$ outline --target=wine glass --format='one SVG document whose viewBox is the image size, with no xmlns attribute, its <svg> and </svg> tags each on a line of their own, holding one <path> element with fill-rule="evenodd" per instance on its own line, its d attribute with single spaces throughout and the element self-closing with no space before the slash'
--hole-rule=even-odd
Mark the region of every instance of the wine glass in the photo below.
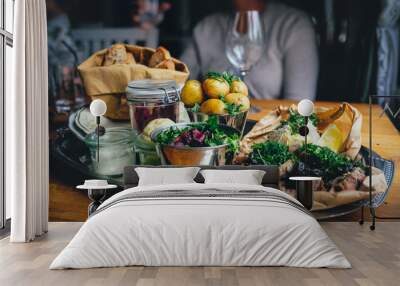
<svg viewBox="0 0 400 286">
<path fill-rule="evenodd" d="M 254 64 L 260 59 L 264 48 L 264 34 L 262 22 L 259 11 L 240 11 L 242 12 L 237 12 L 234 20 L 232 29 L 228 33 L 226 40 L 226 55 L 231 64 L 233 65 L 240 74 L 243 79 L 251 69 Z"/>
</svg>

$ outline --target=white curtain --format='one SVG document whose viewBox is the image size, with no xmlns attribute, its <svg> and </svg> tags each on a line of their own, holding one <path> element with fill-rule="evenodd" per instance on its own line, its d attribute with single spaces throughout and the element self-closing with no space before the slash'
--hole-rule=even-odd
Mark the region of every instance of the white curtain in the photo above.
<svg viewBox="0 0 400 286">
<path fill-rule="evenodd" d="M 15 242 L 27 242 L 32 240 L 46 232 L 48 227 L 48 154 L 49 150 L 48 139 L 48 97 L 47 62 L 47 28 L 45 0 L 16 0 L 15 5 L 14 55 L 15 63 L 13 75 L 14 94 L 6 98 L 6 187 L 11 189 L 11 234 L 10 241 Z"/>
</svg>

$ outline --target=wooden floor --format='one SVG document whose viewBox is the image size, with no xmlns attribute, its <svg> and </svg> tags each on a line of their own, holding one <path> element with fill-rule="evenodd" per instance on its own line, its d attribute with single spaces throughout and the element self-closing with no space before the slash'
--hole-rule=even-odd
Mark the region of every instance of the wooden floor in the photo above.
<svg viewBox="0 0 400 286">
<path fill-rule="evenodd" d="M 331 222 L 322 224 L 324 228 L 332 239 L 344 253 L 352 264 L 353 268 L 348 270 L 330 269 L 309 269 L 274 267 L 140 267 L 101 269 L 52 271 L 48 270 L 48 266 L 58 253 L 63 249 L 80 227 L 82 223 L 64 223 L 50 223 L 50 229 L 48 234 L 32 243 L 28 244 L 10 244 L 7 238 L 0 241 L 0 286 L 37 285 L 66 285 L 70 286 L 81 285 L 130 285 L 145 286 L 166 285 L 170 286 L 189 285 L 225 285 L 229 286 L 296 285 L 344 285 L 348 286 L 355 285 L 367 286 L 376 285 L 388 286 L 399 285 L 400 261 L 400 222 L 386 222 L 378 223 L 376 232 L 371 232 L 367 225 L 362 226 L 352 222 Z"/>
</svg>

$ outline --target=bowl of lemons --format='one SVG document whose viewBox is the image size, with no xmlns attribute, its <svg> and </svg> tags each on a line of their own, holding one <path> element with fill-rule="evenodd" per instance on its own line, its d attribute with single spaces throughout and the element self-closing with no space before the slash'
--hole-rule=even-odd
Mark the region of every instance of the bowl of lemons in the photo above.
<svg viewBox="0 0 400 286">
<path fill-rule="evenodd" d="M 230 126 L 240 131 L 242 135 L 245 126 L 250 105 L 249 94 L 248 88 L 244 82 L 237 77 L 227 72 L 220 73 L 214 72 L 209 72 L 206 76 L 204 81 L 192 80 L 187 81 L 181 92 L 181 99 L 185 106 L 192 122 L 204 122 L 208 120 L 210 116 L 216 116 L 219 124 Z"/>
</svg>

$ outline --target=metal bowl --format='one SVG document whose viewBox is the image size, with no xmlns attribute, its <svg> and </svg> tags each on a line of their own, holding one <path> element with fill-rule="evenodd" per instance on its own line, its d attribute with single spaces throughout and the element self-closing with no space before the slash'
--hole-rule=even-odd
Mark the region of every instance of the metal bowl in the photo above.
<svg viewBox="0 0 400 286">
<path fill-rule="evenodd" d="M 191 121 L 192 122 L 203 122 L 207 121 L 210 116 L 214 116 L 218 119 L 218 123 L 221 125 L 225 125 L 236 129 L 240 131 L 240 135 L 243 136 L 244 127 L 245 127 L 247 119 L 248 111 L 237 113 L 239 114 L 231 115 L 209 115 L 204 113 L 198 112 L 194 112 L 189 109 L 187 109 L 188 114 Z"/>
<path fill-rule="evenodd" d="M 224 166 L 227 162 L 227 154 L 228 144 L 210 147 L 190 147 L 186 146 L 180 147 L 172 146 L 164 144 L 156 143 L 156 148 L 157 152 L 160 157 L 162 165 L 194 166 L 200 165 L 209 166 Z M 179 124 L 176 124 L 172 126 L 163 127 L 155 130 L 151 133 L 151 138 L 154 143 L 158 135 L 165 130 L 174 127 L 181 129 L 191 126 L 193 126 L 193 123 L 183 123 Z M 235 132 L 239 134 L 239 130 L 226 125 L 219 125 L 220 128 L 224 129 L 228 132 Z"/>
</svg>

